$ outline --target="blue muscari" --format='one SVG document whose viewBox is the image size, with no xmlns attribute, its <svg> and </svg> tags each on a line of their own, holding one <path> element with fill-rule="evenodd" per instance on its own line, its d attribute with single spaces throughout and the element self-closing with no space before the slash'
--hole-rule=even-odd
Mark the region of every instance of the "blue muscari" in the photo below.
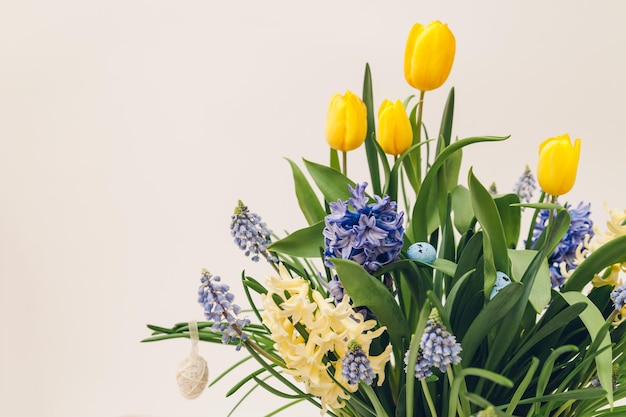
<svg viewBox="0 0 626 417">
<path fill-rule="evenodd" d="M 209 321 L 213 322 L 212 329 L 213 331 L 222 333 L 222 343 L 235 343 L 238 339 L 237 350 L 241 349 L 241 344 L 246 341 L 246 335 L 242 330 L 244 326 L 250 324 L 249 319 L 241 319 L 237 317 L 241 310 L 239 306 L 233 303 L 234 297 L 228 285 L 221 283 L 220 276 L 213 276 L 204 268 L 201 277 L 201 284 L 198 290 L 198 302 L 203 306 L 205 316 Z"/>
<path fill-rule="evenodd" d="M 537 187 L 536 181 L 529 167 L 526 166 L 524 173 L 520 176 L 516 183 L 514 187 L 513 192 L 517 194 L 519 198 L 521 203 L 530 203 L 530 202 Z"/>
<path fill-rule="evenodd" d="M 423 380 L 427 378 L 432 375 L 431 363 L 423 358 L 423 353 L 420 348 L 416 362 L 414 373 L 415 378 L 419 380 Z M 405 354 L 404 360 L 405 366 L 404 370 L 408 373 L 408 369 L 407 369 L 409 357 L 409 350 Z"/>
<path fill-rule="evenodd" d="M 323 232 L 325 239 L 325 250 L 324 254 L 327 266 L 332 267 L 329 258 L 349 259 L 362 265 L 366 271 L 372 273 L 384 265 L 397 259 L 403 244 L 403 212 L 397 213 L 397 203 L 390 200 L 389 196 L 380 197 L 375 195 L 376 202 L 368 204 L 368 199 L 365 195 L 365 189 L 368 183 L 362 183 L 353 188 L 349 186 L 349 190 L 352 197 L 346 202 L 340 200 L 330 203 L 331 213 L 325 217 L 325 227 Z"/>
<path fill-rule="evenodd" d="M 231 218 L 231 234 L 234 238 L 234 242 L 241 250 L 245 251 L 246 257 L 251 255 L 251 260 L 255 262 L 259 262 L 259 255 L 264 256 L 268 262 L 278 262 L 277 258 L 269 253 L 267 248 L 271 242 L 271 231 L 267 228 L 265 223 L 261 221 L 261 217 L 256 214 L 249 211 L 248 207 L 239 201 L 234 213 Z"/>
<path fill-rule="evenodd" d="M 368 385 L 372 384 L 374 376 L 374 373 L 370 365 L 370 362 L 366 355 L 359 344 L 353 341 L 349 343 L 348 351 L 342 360 L 342 376 L 348 380 L 349 384 L 357 384 L 362 381 Z"/>
<path fill-rule="evenodd" d="M 560 264 L 564 262 L 568 270 L 576 268 L 575 262 L 577 248 L 582 242 L 584 250 L 584 241 L 588 234 L 590 238 L 594 236 L 593 226 L 593 222 L 590 217 L 590 204 L 585 204 L 580 202 L 574 210 L 569 203 L 564 206 L 569 212 L 571 220 L 569 228 L 567 232 L 548 259 L 552 286 L 554 288 L 560 288 L 563 284 L 565 279 L 560 270 Z M 540 211 L 534 226 L 533 239 L 533 246 L 545 228 L 548 222 L 549 210 L 545 209 Z"/>
<path fill-rule="evenodd" d="M 622 284 L 622 285 L 618 287 L 612 292 L 611 292 L 610 296 L 614 303 L 615 310 L 621 310 L 624 306 L 626 299 L 626 284 Z"/>
<path fill-rule="evenodd" d="M 422 355 L 425 362 L 422 366 L 427 365 L 438 368 L 440 371 L 445 373 L 450 365 L 460 363 L 461 359 L 459 355 L 462 349 L 460 344 L 456 342 L 456 337 L 446 330 L 445 326 L 436 319 L 430 318 L 420 341 L 420 347 L 422 351 Z"/>
</svg>

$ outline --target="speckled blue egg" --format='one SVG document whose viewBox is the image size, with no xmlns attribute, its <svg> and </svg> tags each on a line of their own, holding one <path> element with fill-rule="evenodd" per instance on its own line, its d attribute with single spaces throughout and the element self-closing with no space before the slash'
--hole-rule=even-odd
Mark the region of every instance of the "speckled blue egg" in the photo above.
<svg viewBox="0 0 626 417">
<path fill-rule="evenodd" d="M 496 281 L 491 291 L 489 299 L 493 299 L 498 293 L 500 291 L 511 283 L 511 279 L 504 273 L 500 271 L 497 271 L 497 276 Z"/>
<path fill-rule="evenodd" d="M 435 261 L 436 257 L 436 249 L 432 245 L 427 242 L 418 242 L 409 246 L 407 254 L 409 259 L 422 262 L 424 263 L 431 264 Z"/>
</svg>

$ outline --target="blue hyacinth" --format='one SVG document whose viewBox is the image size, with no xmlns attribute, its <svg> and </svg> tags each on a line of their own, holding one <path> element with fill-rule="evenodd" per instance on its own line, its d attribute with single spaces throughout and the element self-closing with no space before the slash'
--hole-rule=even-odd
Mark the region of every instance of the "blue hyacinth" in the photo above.
<svg viewBox="0 0 626 417">
<path fill-rule="evenodd" d="M 590 217 L 590 204 L 585 204 L 581 202 L 574 210 L 568 203 L 565 206 L 569 213 L 571 221 L 567 232 L 548 259 L 552 285 L 553 288 L 559 288 L 563 285 L 565 278 L 561 272 L 561 264 L 564 263 L 567 270 L 575 269 L 576 265 L 575 261 L 577 257 L 576 253 L 579 245 L 582 245 L 581 249 L 586 249 L 585 241 L 594 236 L 593 226 L 593 222 Z M 548 224 L 549 210 L 541 210 L 538 215 L 534 228 L 532 247 Z"/>
<path fill-rule="evenodd" d="M 269 262 L 278 262 L 277 258 L 269 253 L 267 248 L 271 242 L 271 231 L 267 228 L 265 223 L 261 221 L 261 217 L 254 213 L 250 212 L 247 206 L 240 200 L 231 219 L 230 229 L 235 243 L 241 250 L 245 251 L 245 256 L 251 256 L 251 260 L 255 262 L 259 261 L 259 255 L 263 256 Z"/>
<path fill-rule="evenodd" d="M 370 365 L 370 362 L 362 348 L 356 341 L 351 341 L 349 344 L 347 353 L 342 360 L 342 376 L 348 380 L 349 384 L 357 384 L 362 381 L 368 385 L 372 384 L 374 376 L 374 373 Z"/>
<path fill-rule="evenodd" d="M 245 326 L 251 323 L 248 319 L 241 319 L 237 317 L 241 310 L 239 306 L 233 303 L 234 299 L 234 295 L 230 292 L 229 286 L 220 282 L 221 280 L 219 276 L 212 276 L 206 269 L 202 269 L 201 284 L 198 290 L 198 302 L 203 306 L 205 316 L 208 320 L 213 322 L 212 329 L 214 331 L 222 333 L 222 343 L 233 343 L 239 339 L 237 350 L 241 349 L 241 343 L 246 341 L 246 336 L 242 329 Z"/>
<path fill-rule="evenodd" d="M 349 259 L 362 265 L 366 271 L 372 273 L 384 265 L 397 259 L 403 244 L 403 212 L 397 213 L 397 203 L 390 200 L 389 196 L 380 197 L 375 195 L 376 202 L 368 204 L 368 199 L 365 195 L 365 190 L 367 183 L 357 184 L 355 188 L 349 187 L 351 197 L 346 203 L 341 200 L 329 203 L 331 212 L 325 219 L 325 228 L 323 232 L 325 239 L 325 250 L 324 254 L 327 266 L 332 267 L 332 263 L 327 259 L 334 258 Z"/>
</svg>

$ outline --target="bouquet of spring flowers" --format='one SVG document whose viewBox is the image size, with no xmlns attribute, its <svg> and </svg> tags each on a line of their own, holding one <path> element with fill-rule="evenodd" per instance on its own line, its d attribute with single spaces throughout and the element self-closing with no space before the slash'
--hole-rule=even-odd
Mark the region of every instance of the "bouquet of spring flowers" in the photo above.
<svg viewBox="0 0 626 417">
<path fill-rule="evenodd" d="M 430 137 L 422 121 L 425 93 L 441 86 L 449 75 L 455 55 L 455 37 L 446 25 L 436 21 L 428 25 L 414 24 L 408 37 L 404 61 L 405 79 L 420 93 L 401 101 L 384 100 L 375 113 L 370 70 L 366 65 L 362 98 L 349 91 L 331 98 L 325 134 L 331 149 L 328 165 L 303 160 L 303 168 L 290 160 L 296 195 L 307 225 L 282 237 L 273 235 L 259 217 L 239 201 L 230 224 L 235 243 L 254 261 L 268 262 L 268 277 L 260 280 L 242 273 L 241 282 L 251 310 L 244 314 L 224 281 L 203 269 L 197 297 L 207 321 L 178 324 L 170 328 L 148 325 L 153 333 L 145 342 L 184 337 L 197 341 L 230 344 L 246 356 L 226 372 L 235 372 L 248 356 L 258 361 L 258 370 L 243 378 L 230 393 L 262 387 L 284 400 L 277 412 L 304 400 L 328 416 L 406 417 L 411 416 L 608 416 L 626 409 L 613 403 L 626 395 L 624 380 L 626 291 L 619 275 L 626 270 L 626 211 L 613 210 L 606 229 L 593 226 L 588 204 L 561 201 L 575 183 L 581 141 L 562 134 L 540 143 L 536 175 L 540 189 L 535 198 L 536 178 L 528 167 L 511 193 L 498 193 L 494 187 L 485 187 L 472 171 L 460 176 L 462 149 L 478 142 L 503 141 L 506 137 L 483 136 L 452 140 L 454 90 L 450 90 L 437 136 Z M 184 396 L 195 397 L 206 388 L 206 362 L 193 353 L 177 374 Z M 348 152 L 364 145 L 370 176 L 353 181 L 347 174 Z M 529 231 L 522 231 L 522 215 L 531 218 Z"/>
</svg>

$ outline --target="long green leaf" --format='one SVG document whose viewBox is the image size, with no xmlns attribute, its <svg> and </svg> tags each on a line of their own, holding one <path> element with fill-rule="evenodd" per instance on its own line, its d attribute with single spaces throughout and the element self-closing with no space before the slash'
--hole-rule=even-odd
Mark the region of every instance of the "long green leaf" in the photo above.
<svg viewBox="0 0 626 417">
<path fill-rule="evenodd" d="M 585 285 L 591 281 L 594 275 L 606 267 L 613 264 L 626 262 L 626 236 L 620 236 L 606 243 L 592 253 L 575 269 L 573 273 L 564 284 L 562 291 L 581 291 Z"/>
<path fill-rule="evenodd" d="M 530 302 L 537 313 L 541 313 L 551 300 L 551 283 L 549 267 L 547 263 L 542 263 L 537 272 L 529 297 Z M 513 276 L 518 280 L 522 277 L 524 273 L 529 267 L 537 252 L 533 250 L 508 250 L 509 259 L 511 260 L 511 271 Z"/>
<path fill-rule="evenodd" d="M 325 225 L 324 220 L 306 228 L 300 229 L 285 237 L 269 245 L 268 249 L 271 251 L 291 256 L 309 258 L 320 257 L 320 248 L 324 246 L 323 236 L 323 232 Z"/>
<path fill-rule="evenodd" d="M 484 288 L 485 296 L 489 294 L 495 282 L 497 270 L 510 276 L 510 264 L 508 256 L 506 237 L 500 216 L 496 204 L 488 191 L 478 180 L 471 169 L 468 176 L 468 181 L 470 196 L 474 213 L 484 232 L 483 246 L 484 260 Z"/>
<path fill-rule="evenodd" d="M 354 187 L 355 183 L 338 171 L 332 168 L 306 160 L 303 160 L 306 168 L 327 202 L 333 202 L 339 200 L 346 201 L 350 196 L 348 185 Z"/>
<path fill-rule="evenodd" d="M 367 130 L 365 142 L 365 147 L 367 160 L 372 183 L 371 184 L 375 195 L 380 195 L 381 191 L 380 176 L 378 160 L 378 153 L 375 144 L 375 125 L 373 91 L 371 73 L 369 64 L 366 63 L 363 85 L 363 96 L 362 98 L 367 110 Z"/>
<path fill-rule="evenodd" d="M 287 159 L 292 169 L 296 195 L 299 206 L 309 225 L 312 225 L 324 219 L 326 214 L 324 209 L 313 189 L 299 167 L 291 160 Z"/>
<path fill-rule="evenodd" d="M 570 305 L 578 303 L 586 303 L 587 308 L 580 313 L 580 318 L 587 329 L 593 342 L 595 342 L 602 329 L 605 324 L 605 320 L 602 314 L 592 302 L 585 296 L 575 291 L 566 292 L 560 293 L 561 297 Z M 608 402 L 612 407 L 613 401 L 612 370 L 612 352 L 610 348 L 607 348 L 596 357 L 596 367 L 599 380 L 602 386 L 606 391 L 606 397 Z M 611 345 L 611 338 L 605 331 L 599 343 L 599 350 Z"/>
<path fill-rule="evenodd" d="M 406 319 L 393 296 L 389 290 L 382 282 L 366 272 L 362 266 L 352 261 L 340 259 L 330 259 L 334 265 L 338 276 L 345 289 L 356 306 L 367 306 L 372 312 L 380 324 L 387 327 L 387 331 L 393 344 L 396 349 L 401 349 L 409 343 L 411 333 L 410 333 Z"/>
<path fill-rule="evenodd" d="M 480 142 L 499 141 L 505 140 L 509 137 L 500 137 L 485 136 L 481 137 L 471 137 L 456 141 L 445 148 L 437 157 L 425 177 L 416 200 L 412 217 L 412 227 L 414 241 L 427 241 L 427 238 L 434 229 L 429 228 L 429 219 L 428 215 L 433 211 L 433 207 L 429 206 L 429 199 L 436 191 L 436 186 L 437 172 L 454 152 L 464 147 L 474 143 Z M 437 210 L 435 205 L 434 211 L 437 216 Z"/>
</svg>

